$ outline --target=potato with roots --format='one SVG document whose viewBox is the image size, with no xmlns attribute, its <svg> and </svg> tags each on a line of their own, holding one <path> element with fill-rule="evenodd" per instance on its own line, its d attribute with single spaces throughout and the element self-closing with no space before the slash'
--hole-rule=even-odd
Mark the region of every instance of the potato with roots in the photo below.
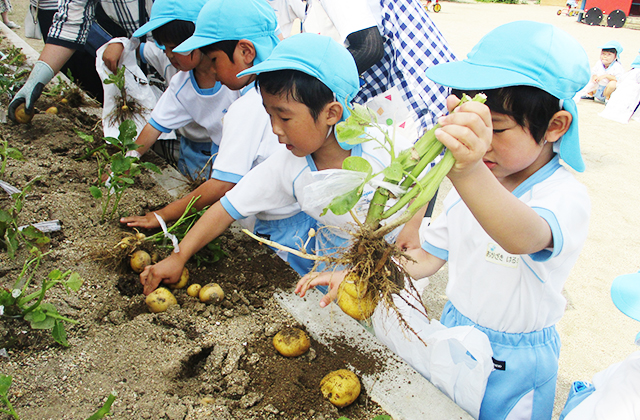
<svg viewBox="0 0 640 420">
<path fill-rule="evenodd" d="M 323 396 L 329 400 L 334 405 L 339 408 L 342 408 L 349 405 L 355 401 L 361 392 L 361 385 L 357 376 L 352 372 L 346 369 L 341 369 L 329 373 L 322 379 L 320 385 Z"/>
<path fill-rule="evenodd" d="M 368 293 L 364 284 L 359 286 L 357 282 L 357 275 L 353 273 L 349 273 L 339 287 L 338 291 L 337 304 L 346 314 L 359 321 L 370 318 L 376 308 L 378 301 L 378 297 L 373 293 Z"/>
<path fill-rule="evenodd" d="M 169 306 L 176 305 L 177 301 L 173 294 L 167 289 L 162 286 L 151 293 L 147 296 L 145 301 L 150 311 L 154 313 L 158 313 L 166 311 Z"/>
<path fill-rule="evenodd" d="M 306 333 L 302 329 L 291 327 L 287 327 L 276 334 L 273 339 L 273 344 L 276 350 L 282 355 L 286 357 L 297 357 L 307 352 L 310 347 L 310 340 Z"/>
</svg>

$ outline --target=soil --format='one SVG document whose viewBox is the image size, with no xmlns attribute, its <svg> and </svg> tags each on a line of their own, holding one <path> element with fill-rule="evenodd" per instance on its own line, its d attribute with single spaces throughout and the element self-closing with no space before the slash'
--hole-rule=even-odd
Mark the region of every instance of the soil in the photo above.
<svg viewBox="0 0 640 420">
<path fill-rule="evenodd" d="M 22 152 L 26 161 L 9 160 L 2 180 L 20 189 L 34 177 L 38 177 L 19 217 L 20 224 L 59 219 L 63 229 L 50 235 L 49 252 L 36 272 L 35 285 L 53 269 L 77 271 L 85 282 L 78 292 L 66 293 L 61 286 L 50 289 L 45 300 L 55 305 L 60 314 L 80 322 L 66 325 L 69 348 L 55 343 L 49 330 L 32 330 L 25 320 L 0 317 L 0 350 L 0 372 L 14 378 L 8 397 L 21 419 L 85 419 L 100 408 L 112 390 L 118 394 L 111 410 L 115 419 L 336 419 L 342 416 L 353 419 L 367 420 L 385 412 L 363 392 L 353 405 L 339 410 L 322 397 L 319 384 L 324 374 L 346 367 L 358 373 L 375 373 L 383 365 L 371 356 L 364 355 L 341 339 L 326 347 L 312 339 L 311 349 L 301 357 L 289 359 L 277 354 L 270 341 L 283 326 L 302 327 L 272 299 L 276 289 L 291 290 L 299 276 L 270 250 L 235 230 L 221 236 L 221 247 L 228 255 L 212 265 L 189 262 L 190 284 L 220 283 L 227 297 L 218 305 L 207 305 L 186 294 L 186 289 L 174 291 L 178 304 L 163 313 L 153 314 L 148 312 L 137 275 L 130 271 L 121 273 L 95 258 L 96 252 L 114 246 L 129 231 L 114 220 L 102 222 L 99 202 L 92 198 L 88 188 L 97 182 L 96 160 L 73 160 L 84 155 L 87 146 L 73 129 L 93 134 L 96 146 L 102 143 L 99 109 L 79 108 L 58 104 L 58 115 L 42 112 L 57 101 L 43 96 L 35 106 L 39 111 L 28 125 L 0 124 L 0 137 Z M 118 208 L 121 215 L 142 214 L 159 208 L 171 201 L 171 197 L 145 172 L 125 194 Z M 30 253 L 23 246 L 13 260 L 0 248 L 0 286 L 11 289 Z M 0 190 L 0 208 L 12 207 L 12 199 Z M 162 165 L 158 157 L 144 157 Z M 10 418 L 0 413 L 0 419 Z"/>
</svg>

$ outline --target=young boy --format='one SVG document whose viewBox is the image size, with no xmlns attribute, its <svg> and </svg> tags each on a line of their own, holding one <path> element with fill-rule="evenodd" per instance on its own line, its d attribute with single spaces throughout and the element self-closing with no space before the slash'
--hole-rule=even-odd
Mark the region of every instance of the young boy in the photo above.
<svg viewBox="0 0 640 420">
<path fill-rule="evenodd" d="M 198 17 L 194 35 L 172 50 L 177 53 L 206 55 L 210 62 L 210 69 L 218 81 L 241 95 L 229 108 L 224 120 L 223 132 L 218 155 L 213 165 L 212 178 L 182 199 L 174 202 L 157 212 L 140 217 L 122 218 L 121 222 L 130 226 L 155 227 L 159 225 L 155 213 L 167 221 L 177 220 L 185 210 L 191 198 L 201 196 L 195 206 L 199 209 L 216 202 L 246 175 L 249 170 L 275 152 L 283 148 L 271 130 L 269 118 L 262 105 L 262 99 L 254 87 L 254 76 L 235 77 L 238 73 L 262 62 L 272 51 L 277 44 L 277 21 L 273 9 L 263 0 L 211 0 L 202 9 Z M 315 220 L 301 212 L 297 203 L 278 206 L 259 216 L 254 228 L 256 233 L 297 248 L 305 244 L 313 246 L 314 240 L 307 241 L 309 229 L 316 226 Z M 302 275 L 310 270 L 312 262 L 290 255 L 278 254 Z M 149 294 L 154 288 L 144 290 Z"/>
<path fill-rule="evenodd" d="M 240 73 L 237 78 L 257 77 L 263 104 L 270 117 L 273 131 L 288 150 L 281 150 L 253 169 L 217 203 L 212 206 L 183 239 L 179 251 L 154 266 L 147 267 L 140 277 L 147 293 L 155 289 L 161 281 L 172 283 L 178 279 L 183 266 L 193 254 L 224 231 L 234 220 L 261 214 L 300 203 L 303 210 L 318 221 L 319 225 L 346 227 L 352 220 L 349 214 L 343 216 L 321 215 L 322 208 L 306 207 L 304 188 L 326 169 L 340 169 L 345 158 L 359 155 L 371 163 L 374 173 L 381 171 L 389 161 L 388 153 L 372 144 L 359 145 L 352 147 L 338 143 L 332 128 L 350 114 L 345 106 L 358 91 L 358 74 L 354 60 L 345 48 L 328 37 L 307 33 L 291 36 L 280 43 L 266 61 Z M 322 247 L 331 248 L 340 245 L 343 239 L 329 235 Z M 228 60 L 224 55 L 214 52 L 211 57 L 218 66 L 226 64 Z M 370 187 L 363 195 L 359 207 L 365 207 L 373 191 Z"/>
<path fill-rule="evenodd" d="M 137 156 L 143 154 L 157 141 L 161 134 L 177 130 L 180 137 L 180 147 L 178 167 L 181 173 L 194 179 L 215 159 L 222 136 L 222 120 L 230 105 L 239 97 L 238 93 L 231 90 L 216 80 L 209 58 L 197 51 L 187 55 L 173 53 L 174 48 L 193 34 L 197 17 L 207 0 L 188 2 L 174 0 L 159 0 L 153 3 L 150 20 L 132 35 L 138 38 L 152 31 L 155 42 L 160 46 L 173 66 L 178 70 L 152 112 L 149 120 L 136 141 L 142 147 L 129 153 Z"/>
<path fill-rule="evenodd" d="M 601 47 L 600 59 L 591 69 L 591 81 L 579 93 L 578 98 L 585 99 L 591 99 L 603 103 L 608 100 L 613 88 L 610 88 L 605 96 L 605 91 L 608 85 L 615 82 L 620 75 L 624 74 L 624 69 L 619 60 L 620 55 L 624 49 L 618 41 L 609 41 Z"/>
<path fill-rule="evenodd" d="M 432 275 L 448 261 L 449 279 L 446 290 L 449 300 L 439 322 L 448 327 L 470 325 L 485 333 L 490 339 L 496 369 L 490 374 L 479 414 L 479 419 L 550 419 L 552 414 L 560 343 L 554 324 L 562 317 L 566 303 L 561 291 L 586 239 L 590 207 L 586 189 L 560 163 L 560 159 L 577 171 L 585 170 L 579 147 L 577 110 L 572 96 L 589 80 L 588 58 L 578 41 L 553 26 L 529 21 L 520 21 L 504 25 L 490 32 L 477 44 L 464 61 L 441 64 L 427 70 L 427 76 L 436 82 L 472 94 L 480 90 L 488 95 L 486 105 L 469 101 L 438 121 L 442 126 L 435 135 L 454 155 L 456 162 L 448 176 L 455 188 L 445 200 L 443 213 L 426 231 L 422 248 L 407 252 L 416 262 L 405 262 L 405 267 L 414 279 Z M 389 334 L 390 319 L 373 317 L 377 337 L 403 357 L 424 353 L 426 347 L 402 334 Z M 321 306 L 326 306 L 335 298 L 339 284 L 344 277 L 344 272 L 305 276 L 295 289 L 302 297 L 309 287 L 331 284 L 331 292 L 321 300 Z M 420 331 L 430 322 L 408 307 L 406 313 L 415 331 Z M 458 98 L 451 96 L 448 100 L 449 110 L 457 104 Z"/>
</svg>

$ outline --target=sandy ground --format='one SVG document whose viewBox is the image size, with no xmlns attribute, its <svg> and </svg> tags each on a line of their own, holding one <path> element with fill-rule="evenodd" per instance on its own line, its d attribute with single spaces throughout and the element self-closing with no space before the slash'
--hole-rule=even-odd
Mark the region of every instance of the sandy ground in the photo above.
<svg viewBox="0 0 640 420">
<path fill-rule="evenodd" d="M 640 197 L 638 190 L 640 167 L 636 157 L 640 155 L 640 122 L 634 121 L 624 125 L 597 116 L 604 106 L 590 101 L 583 101 L 579 103 L 581 143 L 587 170 L 576 177 L 588 187 L 592 203 L 592 209 L 589 236 L 583 251 L 566 284 L 567 312 L 558 325 L 563 344 L 561 355 L 555 415 L 556 420 L 564 404 L 570 384 L 575 380 L 590 380 L 593 374 L 623 359 L 638 349 L 632 341 L 640 329 L 640 324 L 621 314 L 611 302 L 609 290 L 615 276 L 636 272 L 640 267 L 639 247 L 640 243 Z M 640 49 L 640 31 L 622 28 L 593 27 L 576 22 L 575 18 L 555 15 L 558 7 L 531 4 L 515 5 L 483 3 L 462 3 L 442 2 L 442 11 L 431 16 L 459 58 L 464 58 L 481 37 L 494 28 L 508 22 L 527 19 L 554 24 L 576 37 L 587 52 L 591 65 L 599 58 L 599 46 L 610 40 L 617 40 L 624 46 L 621 62 L 627 70 Z M 446 270 L 433 277 L 427 293 L 435 314 L 444 302 L 443 289 Z M 14 1 L 14 11 L 9 17 L 22 25 L 28 0 Z M 444 185 L 436 209 L 437 214 L 448 186 Z M 42 42 L 29 39 L 30 44 L 37 50 L 41 50 Z M 21 36 L 25 35 L 22 28 L 15 31 Z"/>
</svg>

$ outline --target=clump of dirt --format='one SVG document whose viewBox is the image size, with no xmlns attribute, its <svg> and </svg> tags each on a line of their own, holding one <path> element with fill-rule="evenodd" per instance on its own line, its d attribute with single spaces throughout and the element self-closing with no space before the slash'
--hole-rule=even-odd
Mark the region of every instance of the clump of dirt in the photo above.
<svg viewBox="0 0 640 420">
<path fill-rule="evenodd" d="M 39 176 L 19 216 L 21 224 L 58 219 L 63 229 L 50 235 L 49 253 L 34 278 L 42 278 L 54 269 L 77 271 L 85 281 L 78 293 L 52 288 L 45 299 L 55 305 L 61 315 L 80 321 L 77 325 L 67 324 L 69 348 L 56 345 L 48 331 L 33 331 L 25 321 L 0 318 L 0 348 L 6 348 L 7 356 L 1 356 L 0 372 L 14 377 L 9 399 L 22 419 L 83 419 L 97 411 L 112 390 L 119 394 L 112 408 L 115 419 L 335 419 L 343 415 L 353 420 L 369 420 L 384 411 L 363 393 L 353 405 L 339 410 L 324 400 L 319 389 L 320 379 L 330 371 L 351 366 L 359 373 L 373 373 L 382 364 L 339 341 L 327 347 L 313 340 L 309 353 L 293 360 L 279 356 L 271 344 L 272 337 L 282 326 L 300 326 L 272 298 L 276 289 L 291 290 L 299 276 L 268 248 L 233 230 L 221 236 L 221 246 L 229 256 L 213 264 L 199 266 L 189 262 L 190 283 L 219 283 L 227 297 L 218 305 L 206 305 L 182 290 L 173 291 L 179 303 L 164 313 L 149 314 L 137 275 L 131 272 L 120 273 L 89 256 L 95 248 L 115 246 L 127 232 L 116 220 L 100 223 L 100 204 L 90 196 L 89 187 L 97 181 L 96 161 L 81 159 L 90 148 L 102 144 L 99 119 L 78 109 L 53 115 L 38 113 L 28 125 L 0 124 L 0 135 L 24 154 L 25 162 L 9 160 L 3 180 L 18 188 Z M 125 194 L 119 207 L 120 215 L 141 214 L 163 207 L 172 198 L 145 172 Z M 0 249 L 0 287 L 12 287 L 29 252 L 22 248 L 13 261 Z M 89 145 L 74 133 L 74 129 L 93 134 L 96 141 Z M 0 207 L 9 206 L 11 198 L 0 190 Z"/>
</svg>

